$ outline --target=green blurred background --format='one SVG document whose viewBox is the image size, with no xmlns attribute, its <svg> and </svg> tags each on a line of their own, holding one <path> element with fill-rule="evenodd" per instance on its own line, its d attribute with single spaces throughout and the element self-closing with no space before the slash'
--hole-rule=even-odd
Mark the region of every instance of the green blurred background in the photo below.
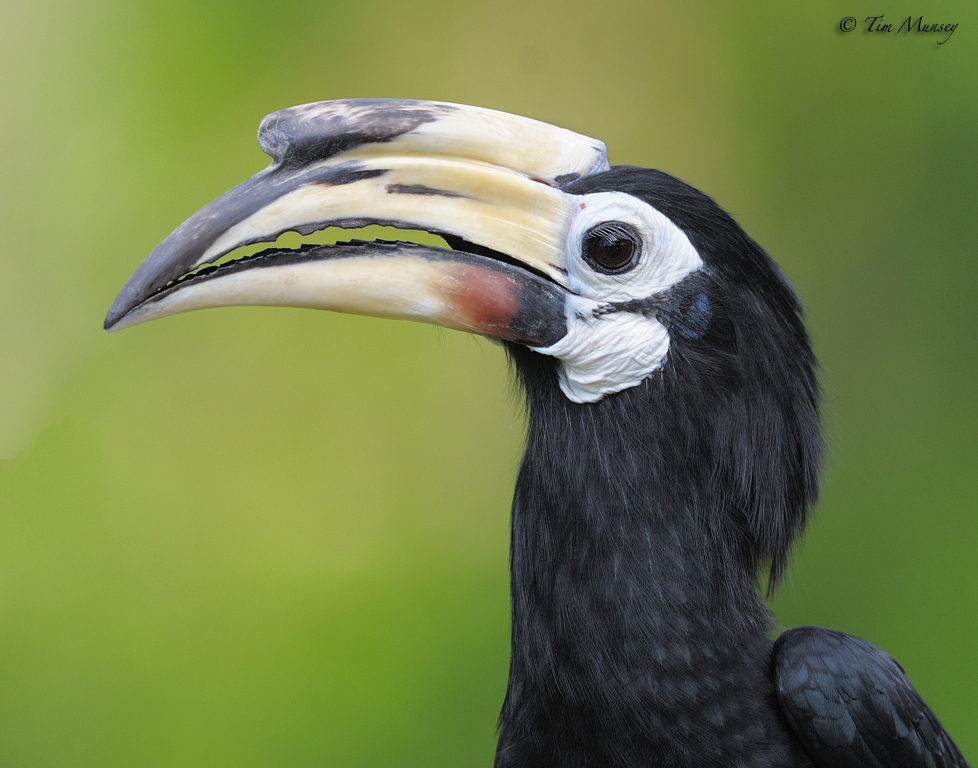
<svg viewBox="0 0 978 768">
<path fill-rule="evenodd" d="M 330 2 L 42 0 L 0 7 L 0 222 L 0 766 L 489 766 L 508 665 L 508 508 L 524 427 L 502 352 L 483 340 L 431 327 L 297 310 L 236 309 L 187 314 L 107 337 L 100 329 L 104 313 L 131 270 L 178 222 L 267 163 L 253 137 L 262 115 L 295 103 L 356 96 L 428 98 L 474 104 L 543 119 L 605 140 L 612 162 L 661 167 L 713 195 L 783 266 L 805 303 L 823 374 L 830 455 L 819 513 L 774 604 L 783 625 L 814 623 L 862 635 L 895 655 L 967 754 L 978 760 L 978 247 L 978 13 L 973 2 L 881 6 L 852 3 L 589 3 Z M 879 12 L 898 22 L 909 13 L 960 25 L 944 46 L 932 36 L 866 35 L 862 18 Z M 852 14 L 860 29 L 843 35 L 838 22 Z"/>
</svg>

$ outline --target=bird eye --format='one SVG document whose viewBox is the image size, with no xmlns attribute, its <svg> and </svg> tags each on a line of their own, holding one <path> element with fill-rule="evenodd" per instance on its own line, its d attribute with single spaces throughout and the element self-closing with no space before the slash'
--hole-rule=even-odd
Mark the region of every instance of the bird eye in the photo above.
<svg viewBox="0 0 978 768">
<path fill-rule="evenodd" d="M 599 224 L 588 231 L 583 238 L 582 247 L 582 255 L 587 264 L 597 271 L 607 274 L 621 274 L 629 271 L 637 265 L 641 251 L 641 239 L 635 228 L 628 224 L 616 221 Z"/>
</svg>

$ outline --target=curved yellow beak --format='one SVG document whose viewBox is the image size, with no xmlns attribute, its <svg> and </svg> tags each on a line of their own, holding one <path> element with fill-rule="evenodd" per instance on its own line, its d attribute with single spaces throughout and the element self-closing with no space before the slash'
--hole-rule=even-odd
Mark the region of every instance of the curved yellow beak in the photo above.
<svg viewBox="0 0 978 768">
<path fill-rule="evenodd" d="M 577 202 L 560 190 L 560 184 L 608 169 L 603 143 L 538 121 L 483 109 L 435 102 L 390 100 L 347 100 L 304 105 L 271 114 L 262 121 L 258 136 L 261 147 L 274 159 L 270 166 L 198 211 L 156 247 L 126 283 L 106 317 L 105 329 L 114 330 L 163 316 L 206 307 L 246 304 L 310 307 L 386 317 L 404 317 L 544 347 L 564 336 L 567 235 Z M 382 224 L 442 234 L 456 251 L 402 243 L 348 243 L 289 251 L 281 249 L 202 270 L 242 245 L 273 241 L 286 230 L 305 234 L 331 226 L 359 227 Z"/>
</svg>

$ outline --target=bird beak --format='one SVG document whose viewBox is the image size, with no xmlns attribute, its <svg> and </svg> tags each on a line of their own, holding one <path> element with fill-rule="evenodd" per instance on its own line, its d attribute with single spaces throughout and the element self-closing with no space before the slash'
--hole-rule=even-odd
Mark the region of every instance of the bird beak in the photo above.
<svg viewBox="0 0 978 768">
<path fill-rule="evenodd" d="M 567 236 L 579 204 L 558 189 L 562 183 L 609 169 L 602 143 L 553 126 L 499 112 L 444 103 L 394 100 L 348 100 L 297 106 L 265 117 L 258 131 L 259 146 L 274 159 L 270 166 L 199 210 L 156 247 L 125 284 L 104 320 L 107 331 L 194 309 L 234 305 L 300 306 L 385 317 L 414 319 L 540 347 L 550 346 L 566 334 Z M 210 266 L 241 246 L 273 241 L 285 231 L 307 234 L 330 226 L 363 227 L 370 223 L 441 234 L 454 249 L 378 241 L 267 250 L 259 254 Z"/>
</svg>

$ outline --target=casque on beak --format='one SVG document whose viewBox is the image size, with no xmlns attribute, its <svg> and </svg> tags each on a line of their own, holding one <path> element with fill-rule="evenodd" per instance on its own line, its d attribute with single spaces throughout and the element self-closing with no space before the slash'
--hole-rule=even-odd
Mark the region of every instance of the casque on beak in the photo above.
<svg viewBox="0 0 978 768">
<path fill-rule="evenodd" d="M 194 309 L 234 305 L 297 306 L 424 321 L 538 347 L 551 346 L 566 334 L 567 237 L 579 203 L 559 190 L 560 184 L 609 169 L 602 142 L 532 120 L 484 109 L 435 102 L 394 100 L 345 100 L 292 107 L 265 117 L 259 129 L 258 142 L 273 164 L 204 207 L 173 231 L 141 264 L 122 289 L 104 320 L 107 331 Z M 453 249 L 379 241 L 268 250 L 256 255 L 207 267 L 242 245 L 273 241 L 286 230 L 306 234 L 331 226 L 354 228 L 370 224 L 427 230 L 443 236 Z"/>
</svg>

